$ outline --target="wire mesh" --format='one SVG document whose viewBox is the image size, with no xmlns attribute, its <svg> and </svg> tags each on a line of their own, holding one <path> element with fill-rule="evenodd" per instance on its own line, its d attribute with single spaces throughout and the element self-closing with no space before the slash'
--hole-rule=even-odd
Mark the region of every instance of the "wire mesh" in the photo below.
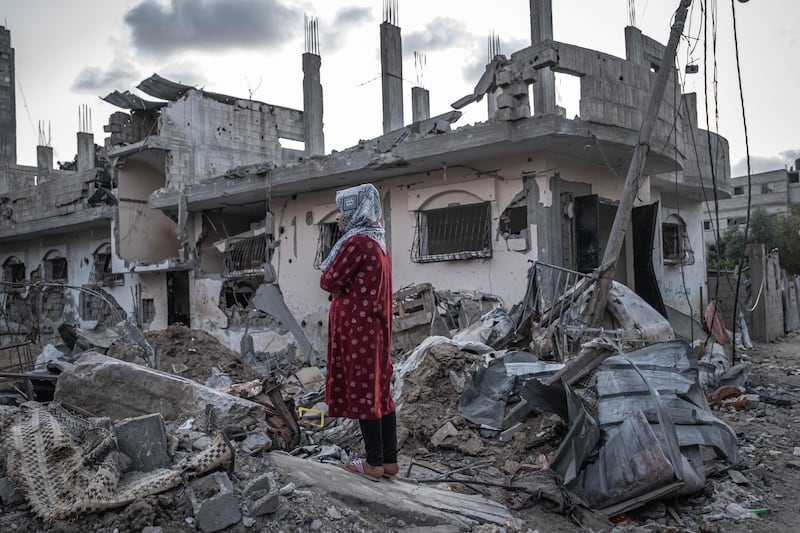
<svg viewBox="0 0 800 533">
<path fill-rule="evenodd" d="M 418 212 L 411 255 L 412 262 L 421 263 L 492 257 L 491 234 L 491 206 L 489 202 L 484 203 L 454 206 Z"/>
</svg>

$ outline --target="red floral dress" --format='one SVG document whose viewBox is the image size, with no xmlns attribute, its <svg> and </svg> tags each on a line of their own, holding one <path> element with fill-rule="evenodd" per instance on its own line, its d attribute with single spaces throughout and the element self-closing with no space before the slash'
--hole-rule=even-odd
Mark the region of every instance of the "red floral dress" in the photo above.
<svg viewBox="0 0 800 533">
<path fill-rule="evenodd" d="M 363 235 L 355 235 L 344 243 L 333 262 L 323 274 L 320 283 L 322 289 L 333 294 L 329 313 L 326 394 L 329 416 L 356 419 L 377 419 L 393 412 L 396 408 L 389 392 L 393 368 L 390 355 L 391 347 L 392 308 L 391 301 L 391 260 L 375 240 Z"/>
</svg>

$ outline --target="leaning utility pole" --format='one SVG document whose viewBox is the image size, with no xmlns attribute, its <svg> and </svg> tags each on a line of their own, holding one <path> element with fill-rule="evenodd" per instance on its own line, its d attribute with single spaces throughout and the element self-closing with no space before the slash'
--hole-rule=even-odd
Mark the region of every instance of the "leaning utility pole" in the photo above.
<svg viewBox="0 0 800 533">
<path fill-rule="evenodd" d="M 669 76 L 672 75 L 677 48 L 684 26 L 691 0 L 681 0 L 675 18 L 661 64 L 658 70 L 646 112 L 644 116 L 639 136 L 626 177 L 623 191 L 600 267 L 597 269 L 598 283 L 589 306 L 591 327 L 597 327 L 602 319 L 618 259 L 621 251 L 626 230 L 631 220 L 632 209 L 650 146 L 650 141 Z"/>
<path fill-rule="evenodd" d="M 621 251 L 626 231 L 631 219 L 632 209 L 649 149 L 650 141 L 669 76 L 671 76 L 678 44 L 683 31 L 688 11 L 692 0 L 680 0 L 665 51 L 653 85 L 653 89 L 643 120 L 638 139 L 627 174 L 622 194 L 601 264 L 595 271 L 597 282 L 583 319 L 592 327 L 598 327 L 602 320 L 615 271 L 616 264 Z M 549 383 L 566 382 L 571 384 L 588 374 L 608 356 L 608 352 L 595 349 L 586 349 L 568 365 L 548 380 Z"/>
</svg>

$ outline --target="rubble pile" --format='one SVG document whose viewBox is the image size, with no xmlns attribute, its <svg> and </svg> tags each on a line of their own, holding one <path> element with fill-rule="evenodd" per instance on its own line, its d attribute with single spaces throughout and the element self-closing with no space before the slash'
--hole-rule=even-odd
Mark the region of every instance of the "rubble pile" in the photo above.
<svg viewBox="0 0 800 533">
<path fill-rule="evenodd" d="M 800 494 L 800 420 L 789 407 L 800 398 L 800 371 L 791 348 L 759 354 L 767 364 L 757 367 L 754 353 L 731 364 L 727 349 L 705 335 L 692 344 L 676 339 L 664 321 L 643 324 L 643 304 L 633 293 L 613 289 L 606 323 L 596 329 L 575 326 L 585 302 L 568 290 L 573 306 L 545 304 L 534 286 L 511 312 L 487 296 L 451 292 L 449 304 L 435 308 L 419 302 L 436 294 L 428 284 L 421 293 L 404 289 L 402 346 L 429 330 L 423 340 L 396 356 L 392 393 L 398 408 L 401 476 L 373 484 L 338 467 L 363 452 L 357 421 L 327 418 L 324 368 L 297 364 L 286 372 L 261 375 L 207 334 L 180 326 L 143 335 L 130 324 L 107 330 L 65 330 L 66 345 L 45 347 L 37 359 L 38 374 L 22 374 L 5 395 L 17 401 L 0 408 L 0 530 L 41 531 L 56 523 L 57 530 L 183 531 L 262 530 L 303 531 L 393 531 L 417 525 L 450 527 L 454 531 L 572 531 L 576 526 L 588 531 L 744 531 L 758 520 L 790 524 L 795 516 L 782 502 Z M 41 399 L 39 389 L 24 386 L 46 379 L 52 385 L 51 401 Z M 769 514 L 782 508 L 785 518 Z M 415 314 L 425 314 L 428 327 Z"/>
<path fill-rule="evenodd" d="M 255 379 L 259 376 L 251 369 L 243 364 L 240 356 L 223 345 L 215 338 L 204 331 L 191 329 L 178 323 L 165 329 L 145 333 L 146 338 L 158 355 L 158 369 L 204 383 L 211 377 L 215 367 L 228 376 L 233 384 Z"/>
</svg>

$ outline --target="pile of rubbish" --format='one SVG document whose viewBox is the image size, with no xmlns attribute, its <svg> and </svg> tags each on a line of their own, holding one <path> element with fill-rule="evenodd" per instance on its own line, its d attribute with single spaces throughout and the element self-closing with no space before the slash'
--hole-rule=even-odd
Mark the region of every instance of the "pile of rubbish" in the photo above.
<svg viewBox="0 0 800 533">
<path fill-rule="evenodd" d="M 595 286 L 584 276 L 537 263 L 530 268 L 525 298 L 508 311 L 498 297 L 470 291 L 438 293 L 429 283 L 402 289 L 395 294 L 395 376 L 392 392 L 397 405 L 402 475 L 435 491 L 408 508 L 410 516 L 435 516 L 434 523 L 511 523 L 504 501 L 521 510 L 543 502 L 553 511 L 606 525 L 609 518 L 662 500 L 703 492 L 710 464 L 737 464 L 737 435 L 711 409 L 747 409 L 749 404 L 775 400 L 747 388 L 748 362 L 732 366 L 725 350 L 710 335 L 690 343 L 676 338 L 669 321 L 626 287 L 613 283 L 602 320 L 591 328 L 583 322 Z M 61 346 L 44 346 L 31 370 L 6 377 L 0 420 L 0 489 L 5 479 L 17 489 L 13 501 L 44 519 L 63 519 L 125 506 L 188 483 L 185 497 L 173 503 L 203 531 L 216 531 L 240 522 L 250 527 L 267 515 L 274 521 L 288 512 L 281 502 L 298 494 L 287 481 L 339 488 L 342 469 L 305 470 L 304 464 L 337 465 L 364 453 L 356 421 L 327 418 L 324 369 L 310 365 L 261 373 L 206 334 L 180 326 L 145 334 L 126 321 L 113 328 L 84 329 L 64 326 Z M 444 487 L 492 487 L 469 500 L 473 515 L 454 518 L 464 502 L 450 501 L 452 491 L 432 488 L 436 483 Z M 464 466 L 442 470 L 434 464 L 444 456 Z M 355 499 L 370 500 L 368 490 Z"/>
</svg>

